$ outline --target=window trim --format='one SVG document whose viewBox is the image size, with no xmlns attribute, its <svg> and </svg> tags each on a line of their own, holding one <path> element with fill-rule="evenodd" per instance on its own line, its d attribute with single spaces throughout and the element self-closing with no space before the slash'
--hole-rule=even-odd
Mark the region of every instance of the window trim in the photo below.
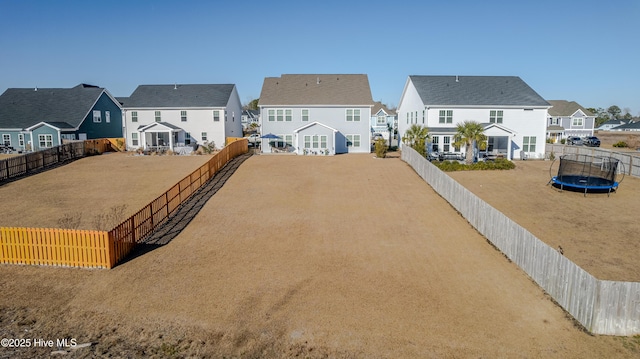
<svg viewBox="0 0 640 359">
<path fill-rule="evenodd" d="M 206 141 L 208 141 L 208 136 L 207 132 L 201 132 L 201 138 L 203 142 Z"/>
<path fill-rule="evenodd" d="M 181 110 L 180 112 L 180 116 L 181 122 L 187 122 L 187 111 L 185 110 Z"/>
<path fill-rule="evenodd" d="M 131 138 L 132 146 L 139 146 L 139 142 L 138 133 L 134 132 L 131 134 Z"/>
<path fill-rule="evenodd" d="M 444 124 L 449 124 L 453 123 L 453 110 L 439 110 L 439 123 Z"/>
<path fill-rule="evenodd" d="M 348 122 L 360 122 L 361 120 L 361 109 L 357 108 L 349 108 L 345 109 L 345 120 Z"/>
<path fill-rule="evenodd" d="M 534 152 L 536 151 L 536 147 L 537 143 L 536 136 L 523 136 L 523 152 L 528 152 L 526 153 Z M 533 149 L 531 148 L 533 145 Z"/>
<path fill-rule="evenodd" d="M 20 147 L 24 147 L 25 145 L 24 134 L 18 134 L 18 144 Z"/>
<path fill-rule="evenodd" d="M 93 123 L 101 123 L 102 121 L 101 111 L 99 110 L 93 110 Z"/>
<path fill-rule="evenodd" d="M 6 146 L 11 146 L 11 134 L 2 134 L 2 144 Z M 5 136 L 9 137 L 8 138 L 8 143 L 7 145 L 7 141 L 5 141 Z"/>
<path fill-rule="evenodd" d="M 138 122 L 138 112 L 136 111 L 132 111 L 131 114 L 131 121 L 134 122 Z"/>
<path fill-rule="evenodd" d="M 220 110 L 213 110 L 213 121 L 215 122 L 219 122 L 220 120 Z"/>
<path fill-rule="evenodd" d="M 504 115 L 504 111 L 502 110 L 490 110 L 489 121 L 491 123 L 503 124 Z"/>
<path fill-rule="evenodd" d="M 301 120 L 304 122 L 308 122 L 310 118 L 310 113 L 309 109 L 301 109 Z M 305 114 L 306 111 L 306 116 Z"/>
<path fill-rule="evenodd" d="M 361 135 L 359 134 L 347 134 L 346 136 L 345 134 L 346 142 L 346 146 L 347 148 L 352 147 L 360 147 L 361 145 Z M 356 137 L 357 135 L 357 139 L 356 141 Z M 357 142 L 357 146 L 356 144 Z"/>
<path fill-rule="evenodd" d="M 38 136 L 38 140 L 39 148 L 52 148 L 53 146 L 53 135 L 51 134 L 39 134 Z M 47 144 L 50 144 L 48 147 Z M 41 144 L 44 143 L 44 145 Z M 44 141 L 43 139 L 44 137 Z"/>
<path fill-rule="evenodd" d="M 154 111 L 154 118 L 155 122 L 161 122 L 162 120 L 161 111 Z"/>
</svg>

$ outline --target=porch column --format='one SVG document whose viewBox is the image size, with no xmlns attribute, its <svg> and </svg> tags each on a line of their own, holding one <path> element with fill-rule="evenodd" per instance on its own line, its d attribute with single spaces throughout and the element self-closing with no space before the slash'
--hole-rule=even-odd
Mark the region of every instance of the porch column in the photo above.
<svg viewBox="0 0 640 359">
<path fill-rule="evenodd" d="M 171 151 L 173 151 L 174 147 L 173 140 L 173 132 L 171 131 L 169 131 L 169 146 Z"/>
<path fill-rule="evenodd" d="M 146 132 L 139 132 L 140 142 L 140 146 L 144 151 L 146 148 Z"/>
</svg>

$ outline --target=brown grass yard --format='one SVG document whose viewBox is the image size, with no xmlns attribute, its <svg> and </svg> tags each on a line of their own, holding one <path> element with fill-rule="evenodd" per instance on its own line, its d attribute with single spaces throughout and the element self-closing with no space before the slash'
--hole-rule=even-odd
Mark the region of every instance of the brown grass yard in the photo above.
<svg viewBox="0 0 640 359">
<path fill-rule="evenodd" d="M 94 270 L 0 265 L 0 336 L 54 339 L 68 337 L 93 346 L 76 351 L 72 357 L 119 357 L 365 358 L 438 358 L 469 357 L 568 358 L 632 358 L 640 355 L 639 339 L 592 336 L 582 331 L 525 274 L 492 247 L 400 159 L 374 159 L 372 155 L 344 155 L 331 157 L 265 156 L 251 156 L 174 241 L 109 270 Z M 45 357 L 55 348 L 0 349 L 0 357 Z"/>
<path fill-rule="evenodd" d="M 551 174 L 556 176 L 559 162 L 543 161 L 515 161 L 516 169 L 508 171 L 488 171 L 448 172 L 449 175 L 477 195 L 521 225 L 553 248 L 562 247 L 565 256 L 599 279 L 621 281 L 640 281 L 640 266 L 637 261 L 640 256 L 640 249 L 637 240 L 640 229 L 640 223 L 637 219 L 640 212 L 640 179 L 629 176 L 624 177 L 617 193 L 613 193 L 608 197 L 606 193 L 590 193 L 585 197 L 582 192 L 562 191 L 548 184 Z"/>
<path fill-rule="evenodd" d="M 97 216 L 116 206 L 126 205 L 125 218 L 133 214 L 210 159 L 210 156 L 135 156 L 130 153 L 106 153 L 99 156 L 87 157 L 55 169 L 1 185 L 0 196 L 5 207 L 0 220 L 0 226 L 11 227 L 32 227 L 57 228 L 59 219 L 67 214 L 76 217 L 81 216 L 80 229 L 96 229 L 94 223 Z"/>
</svg>

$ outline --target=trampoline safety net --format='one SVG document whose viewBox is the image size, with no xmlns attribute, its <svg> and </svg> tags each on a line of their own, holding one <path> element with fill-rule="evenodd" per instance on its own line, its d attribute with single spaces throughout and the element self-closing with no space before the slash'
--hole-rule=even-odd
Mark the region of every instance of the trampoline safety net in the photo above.
<svg viewBox="0 0 640 359">
<path fill-rule="evenodd" d="M 574 154 L 568 154 L 560 157 L 560 162 L 557 176 L 555 178 L 554 182 L 573 187 L 589 189 L 603 189 L 616 187 L 616 177 L 619 160 L 613 158 Z"/>
</svg>

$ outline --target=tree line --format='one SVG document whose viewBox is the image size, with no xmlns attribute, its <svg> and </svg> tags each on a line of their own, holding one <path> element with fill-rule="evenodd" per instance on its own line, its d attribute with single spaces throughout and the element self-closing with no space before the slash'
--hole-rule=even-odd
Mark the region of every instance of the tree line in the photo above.
<svg viewBox="0 0 640 359">
<path fill-rule="evenodd" d="M 598 127 L 604 123 L 610 120 L 617 119 L 629 121 L 633 119 L 633 117 L 630 112 L 631 111 L 628 107 L 622 110 L 616 105 L 612 105 L 606 109 L 602 108 L 587 108 L 587 110 L 596 116 L 595 123 L 595 127 Z M 624 115 L 621 114 L 624 112 Z"/>
</svg>

